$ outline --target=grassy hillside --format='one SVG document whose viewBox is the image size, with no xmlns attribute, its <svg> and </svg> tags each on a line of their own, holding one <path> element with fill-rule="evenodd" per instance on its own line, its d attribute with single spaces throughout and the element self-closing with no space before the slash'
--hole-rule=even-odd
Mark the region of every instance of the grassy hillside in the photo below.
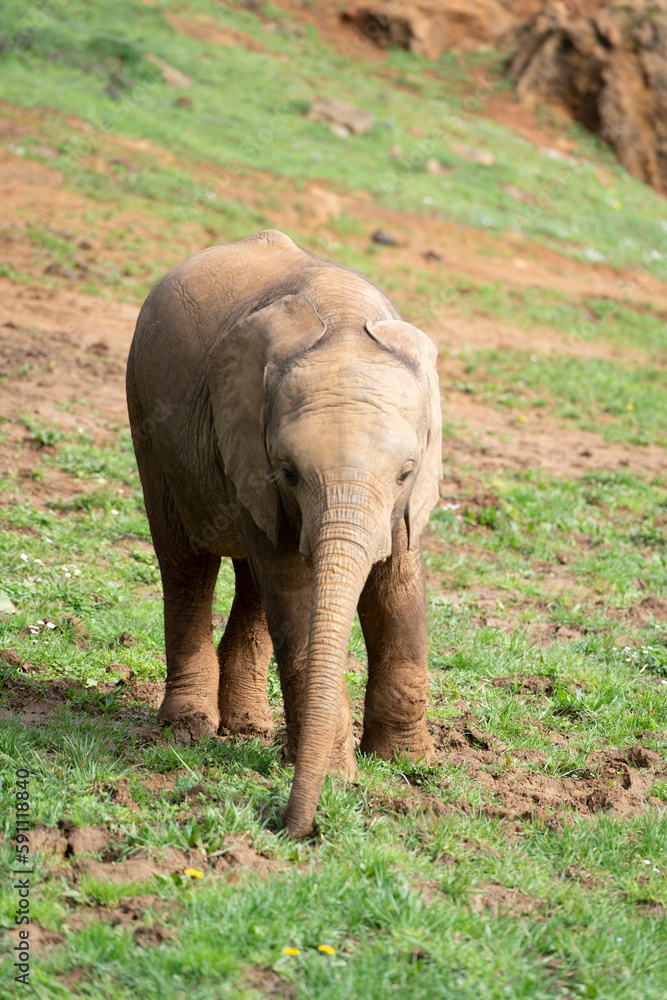
<svg viewBox="0 0 667 1000">
<path fill-rule="evenodd" d="M 433 64 L 399 50 L 375 55 L 301 23 L 299 4 L 145 3 L 63 2 L 40 8 L 5 2 L 0 21 L 1 146 L 0 319 L 0 791 L 4 835 L 0 927 L 13 929 L 17 898 L 11 882 L 18 766 L 31 772 L 31 996 L 109 998 L 437 998 L 662 1000 L 667 992 L 667 499 L 666 484 L 667 210 L 663 199 L 625 174 L 604 148 L 553 110 L 518 105 L 496 54 L 450 55 Z M 277 735 L 265 741 L 224 735 L 199 742 L 154 725 L 164 677 L 161 591 L 123 404 L 123 363 L 138 305 L 157 278 L 190 252 L 272 225 L 309 249 L 351 266 L 381 285 L 440 348 L 445 479 L 423 543 L 430 623 L 430 726 L 439 757 L 432 765 L 361 758 L 354 784 L 327 778 L 313 841 L 294 844 L 281 828 L 292 772 L 281 764 L 282 707 L 276 671 L 268 682 Z M 371 132 L 344 138 L 305 115 L 314 99 L 330 95 L 351 101 L 376 117 Z M 355 625 L 347 681 L 358 731 L 366 677 L 364 640 Z M 223 565 L 214 608 L 215 639 L 221 636 L 233 593 L 232 568 Z M 17 995 L 11 958 L 0 963 L 0 997 Z M 378 228 L 394 236 L 395 246 L 371 241 Z"/>
</svg>

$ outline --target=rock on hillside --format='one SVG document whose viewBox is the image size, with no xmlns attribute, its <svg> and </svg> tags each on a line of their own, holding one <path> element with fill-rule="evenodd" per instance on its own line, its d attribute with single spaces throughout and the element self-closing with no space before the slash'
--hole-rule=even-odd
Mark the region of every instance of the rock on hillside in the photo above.
<svg viewBox="0 0 667 1000">
<path fill-rule="evenodd" d="M 517 33 L 517 47 L 508 71 L 523 96 L 562 103 L 579 122 L 611 145 L 625 169 L 662 192 L 667 192 L 667 0 L 626 0 L 611 4 L 587 17 L 567 18 L 565 4 L 554 4 L 530 19 Z"/>
<path fill-rule="evenodd" d="M 499 39 L 508 34 L 517 22 L 498 0 L 386 0 L 355 0 L 341 15 L 342 21 L 352 24 L 381 47 L 400 46 L 434 60 L 450 48 L 470 51 L 495 47 Z"/>
</svg>

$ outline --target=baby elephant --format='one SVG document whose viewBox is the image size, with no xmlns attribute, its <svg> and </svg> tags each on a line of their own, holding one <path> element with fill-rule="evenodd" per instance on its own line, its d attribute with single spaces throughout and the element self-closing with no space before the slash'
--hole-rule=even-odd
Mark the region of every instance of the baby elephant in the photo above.
<svg viewBox="0 0 667 1000">
<path fill-rule="evenodd" d="M 343 680 L 350 632 L 357 609 L 370 661 L 361 750 L 387 758 L 402 750 L 416 760 L 434 752 L 425 723 L 428 645 L 420 535 L 437 500 L 441 465 L 441 412 L 435 347 L 421 331 L 401 320 L 395 307 L 377 288 L 350 270 L 305 252 L 279 231 L 265 231 L 234 244 L 206 249 L 171 270 L 151 292 L 141 310 L 128 360 L 127 389 L 130 422 L 152 536 L 162 575 L 167 669 L 166 694 L 158 716 L 163 724 L 180 720 L 194 735 L 225 729 L 266 734 L 272 726 L 265 684 L 271 653 L 275 655 L 284 700 L 287 734 L 286 757 L 296 765 L 285 821 L 294 838 L 310 834 L 324 777 L 330 768 L 352 776 L 356 769 L 349 703 Z M 233 559 L 237 590 L 217 656 L 212 641 L 211 606 L 222 556 Z"/>
</svg>

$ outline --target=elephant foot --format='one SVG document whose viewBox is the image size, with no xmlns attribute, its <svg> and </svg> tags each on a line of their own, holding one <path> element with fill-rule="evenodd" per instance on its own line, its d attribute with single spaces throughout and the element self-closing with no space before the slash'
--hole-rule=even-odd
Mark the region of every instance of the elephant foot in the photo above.
<svg viewBox="0 0 667 1000">
<path fill-rule="evenodd" d="M 157 721 L 164 726 L 172 726 L 177 733 L 187 741 L 201 739 L 208 735 L 215 735 L 218 729 L 219 717 L 217 706 L 214 707 L 207 703 L 191 697 L 173 694 L 167 694 L 158 712 Z"/>
<path fill-rule="evenodd" d="M 220 715 L 219 730 L 253 735 L 266 736 L 271 734 L 273 730 L 273 722 L 268 702 L 267 697 L 252 704 L 245 703 L 241 704 L 219 704 L 219 711 Z"/>
<path fill-rule="evenodd" d="M 429 733 L 424 722 L 408 731 L 404 729 L 398 729 L 377 723 L 365 726 L 360 746 L 360 750 L 364 755 L 375 754 L 380 758 L 389 760 L 398 754 L 407 753 L 411 761 L 416 762 L 425 758 L 427 762 L 431 762 L 436 756 L 434 747 Z"/>
</svg>

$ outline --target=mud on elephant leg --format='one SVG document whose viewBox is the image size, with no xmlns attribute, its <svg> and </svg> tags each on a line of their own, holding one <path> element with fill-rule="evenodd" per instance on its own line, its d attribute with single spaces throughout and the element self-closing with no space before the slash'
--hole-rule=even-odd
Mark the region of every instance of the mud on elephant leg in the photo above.
<svg viewBox="0 0 667 1000">
<path fill-rule="evenodd" d="M 177 723 L 179 728 L 187 730 L 193 738 L 216 733 L 219 725 L 218 700 L 219 667 L 212 638 L 211 611 L 213 594 L 220 563 L 220 558 L 204 552 L 198 556 L 181 554 L 176 557 L 172 548 L 169 558 L 161 557 L 156 544 L 163 580 L 167 674 L 165 697 L 158 714 L 158 721 L 164 724 Z"/>
<path fill-rule="evenodd" d="M 420 553 L 408 551 L 405 527 L 402 523 L 394 539 L 393 554 L 386 562 L 377 564 L 372 569 L 359 603 L 359 616 L 368 652 L 369 676 L 365 698 L 364 723 L 361 751 L 388 759 L 398 752 L 407 751 L 413 761 L 422 758 L 432 759 L 435 751 L 426 726 L 426 710 L 428 691 L 427 662 L 428 640 L 423 572 Z"/>
<path fill-rule="evenodd" d="M 273 724 L 267 696 L 267 675 L 272 652 L 272 644 L 261 599 L 254 585 L 247 561 L 234 559 L 236 590 L 228 622 L 218 648 L 218 659 L 220 667 L 220 681 L 218 699 L 221 727 L 236 732 L 267 734 L 273 730 Z"/>
<path fill-rule="evenodd" d="M 140 464 L 147 510 L 153 541 L 161 572 L 164 598 L 164 617 L 167 672 L 165 696 L 157 720 L 163 724 L 176 723 L 194 739 L 216 733 L 219 725 L 218 700 L 219 669 L 212 636 L 211 612 L 213 595 L 221 559 L 209 553 L 194 553 L 167 485 L 159 468 L 154 467 L 150 477 L 144 477 L 145 465 Z"/>
<path fill-rule="evenodd" d="M 266 614 L 272 638 L 284 702 L 286 730 L 285 763 L 292 764 L 296 761 L 303 709 L 310 622 L 310 601 L 312 589 L 312 568 L 298 553 L 280 560 L 280 565 L 273 565 L 262 587 Z M 333 746 L 330 758 L 330 770 L 353 776 L 356 771 L 356 766 L 349 700 L 343 677 L 341 698 Z"/>
</svg>

